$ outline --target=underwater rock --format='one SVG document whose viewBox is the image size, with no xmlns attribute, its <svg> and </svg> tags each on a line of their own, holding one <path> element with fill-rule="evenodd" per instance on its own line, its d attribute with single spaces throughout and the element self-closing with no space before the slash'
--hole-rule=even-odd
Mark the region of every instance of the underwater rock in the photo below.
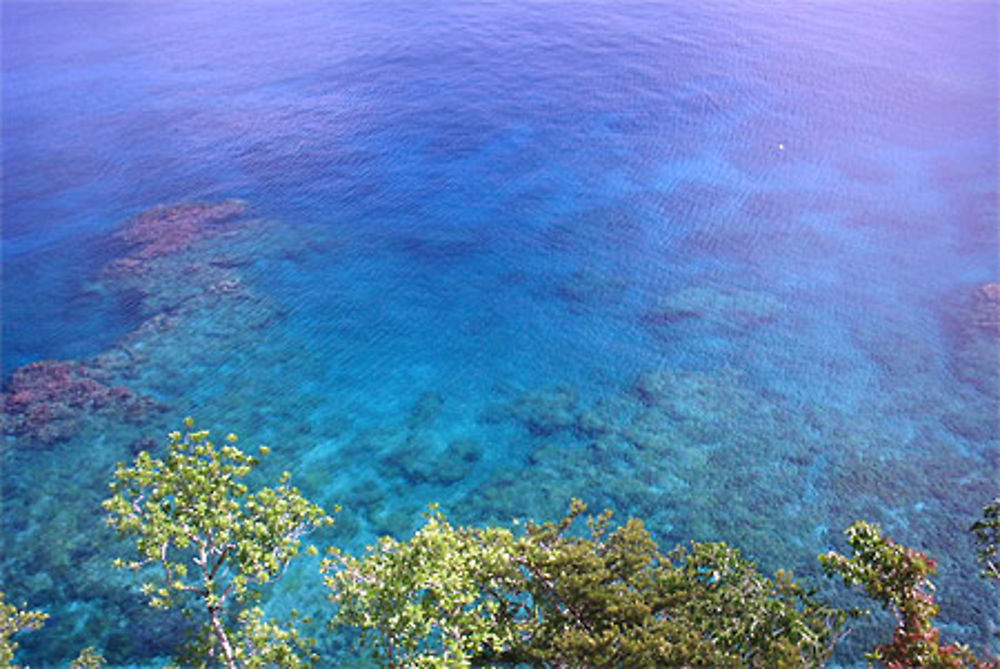
<svg viewBox="0 0 1000 669">
<path fill-rule="evenodd" d="M 3 433 L 46 445 L 67 440 L 79 431 L 84 423 L 96 415 L 111 416 L 116 420 L 139 425 L 153 414 L 166 409 L 150 397 L 138 394 L 123 386 L 108 385 L 106 376 L 82 364 L 68 361 L 46 360 L 28 364 L 15 370 L 5 391 L 1 396 Z"/>
<path fill-rule="evenodd" d="M 127 220 L 115 236 L 127 243 L 128 250 L 124 256 L 108 262 L 91 288 L 94 292 L 128 296 L 140 314 L 150 318 L 207 308 L 217 309 L 216 319 L 233 321 L 247 317 L 244 303 L 240 312 L 227 319 L 226 306 L 241 301 L 257 301 L 258 297 L 248 283 L 253 264 L 262 257 L 279 258 L 288 250 L 283 237 L 274 229 L 282 227 L 268 221 L 240 219 L 246 208 L 242 202 L 231 200 L 216 204 L 186 203 L 157 207 Z M 251 318 L 250 328 L 272 321 L 275 310 L 271 309 L 265 318 Z"/>
<path fill-rule="evenodd" d="M 705 286 L 693 286 L 670 294 L 642 316 L 643 323 L 659 336 L 670 339 L 679 328 L 691 327 L 727 335 L 747 333 L 758 327 L 777 321 L 785 311 L 785 307 L 778 299 L 762 293 L 734 288 L 717 288 Z"/>
<path fill-rule="evenodd" d="M 383 462 L 394 474 L 402 474 L 410 484 L 419 484 L 423 483 L 441 486 L 449 486 L 462 480 L 470 474 L 473 466 L 481 459 L 484 451 L 479 443 L 469 439 L 460 439 L 451 442 L 442 450 L 433 435 L 429 433 L 414 432 L 402 443 L 397 442 L 396 447 Z"/>
<path fill-rule="evenodd" d="M 537 390 L 520 396 L 513 404 L 510 410 L 513 417 L 524 425 L 533 435 L 550 435 L 556 432 L 572 428 L 577 422 L 577 394 L 570 386 L 559 386 L 554 388 Z"/>
<path fill-rule="evenodd" d="M 468 439 L 463 439 L 450 442 L 433 469 L 429 482 L 444 486 L 455 484 L 469 476 L 474 465 L 482 458 L 483 448 L 478 442 Z"/>
<path fill-rule="evenodd" d="M 444 402 L 444 397 L 439 393 L 427 391 L 421 394 L 410 410 L 407 422 L 408 428 L 412 430 L 417 429 L 428 428 L 434 423 L 441 413 Z"/>
<path fill-rule="evenodd" d="M 683 371 L 665 367 L 661 367 L 642 373 L 637 377 L 633 390 L 644 405 L 651 406 L 671 406 L 680 414 L 693 413 L 699 415 L 710 412 L 732 400 L 731 396 L 738 385 L 738 372 L 723 370 L 715 374 Z"/>
<path fill-rule="evenodd" d="M 595 438 L 614 431 L 617 428 L 614 422 L 607 420 L 606 416 L 592 409 L 590 409 L 578 415 L 577 420 L 576 429 L 582 436 L 587 437 Z"/>
<path fill-rule="evenodd" d="M 642 412 L 626 425 L 621 435 L 641 451 L 647 451 L 662 456 L 673 455 L 691 445 L 688 438 L 680 429 L 678 423 L 659 410 L 653 409 Z"/>
<path fill-rule="evenodd" d="M 407 439 L 407 432 L 396 426 L 383 426 L 363 428 L 343 447 L 343 455 L 348 458 L 366 457 L 379 460 L 385 460 L 399 457 L 398 453 L 405 453 L 405 443 Z"/>
<path fill-rule="evenodd" d="M 679 439 L 673 433 L 680 431 L 689 444 L 699 444 L 729 441 L 737 434 L 747 436 L 759 432 L 769 433 L 776 430 L 781 419 L 770 414 L 760 395 L 744 387 L 739 372 L 729 369 L 723 369 L 713 373 L 688 372 L 666 368 L 661 368 L 640 374 L 632 391 L 647 408 L 637 413 L 624 432 L 625 436 L 638 445 L 659 449 L 654 442 L 662 442 L 667 449 Z"/>
<path fill-rule="evenodd" d="M 655 405 L 661 398 L 668 397 L 677 374 L 672 369 L 660 368 L 645 372 L 640 374 L 634 387 L 635 393 L 645 405 Z"/>
<path fill-rule="evenodd" d="M 301 236 L 272 221 L 243 219 L 244 203 L 232 200 L 214 204 L 186 203 L 157 207 L 126 220 L 115 234 L 123 254 L 106 265 L 88 289 L 99 295 L 126 300 L 142 321 L 112 347 L 82 362 L 36 362 L 15 372 L 3 396 L 3 432 L 42 445 L 66 440 L 99 418 L 148 427 L 154 413 L 165 409 L 147 395 L 171 397 L 200 382 L 199 369 L 218 369 L 240 357 L 247 358 L 261 343 L 260 331 L 285 316 L 278 302 L 254 289 L 254 270 L 262 261 L 287 260 L 302 251 Z"/>
<path fill-rule="evenodd" d="M 636 411 L 641 409 L 641 404 L 632 397 L 627 396 L 616 396 L 602 399 L 586 410 L 578 414 L 575 429 L 578 434 L 587 438 L 597 438 L 616 432 L 626 425 Z"/>
<path fill-rule="evenodd" d="M 482 445 L 477 441 L 470 439 L 459 439 L 449 443 L 445 453 L 446 458 L 453 459 L 459 462 L 470 464 L 475 463 L 482 459 L 484 452 Z"/>
<path fill-rule="evenodd" d="M 134 369 L 135 361 L 127 349 L 120 347 L 115 347 L 107 351 L 104 351 L 88 359 L 85 363 L 89 368 L 96 370 L 100 373 L 106 375 L 119 377 L 125 377 L 130 376 Z"/>
<path fill-rule="evenodd" d="M 957 378 L 991 397 L 1000 396 L 1000 283 L 986 283 L 978 286 L 957 299 L 946 301 L 943 317 L 946 331 L 950 338 L 951 368 Z"/>
<path fill-rule="evenodd" d="M 331 536 L 339 545 L 352 540 L 361 532 L 362 527 L 358 514 L 349 510 L 345 510 L 337 515 L 336 525 L 332 529 Z M 324 508 L 330 508 L 337 502 L 323 502 Z"/>
<path fill-rule="evenodd" d="M 238 354 L 247 354 L 260 344 L 259 332 L 284 317 L 285 312 L 276 301 L 255 289 L 255 266 L 262 260 L 284 259 L 301 251 L 298 237 L 273 221 L 243 219 L 244 205 L 236 200 L 213 204 L 178 204 L 154 208 L 126 221 L 116 235 L 128 245 L 126 256 L 108 262 L 91 288 L 98 293 L 127 297 L 144 320 L 110 350 L 93 358 L 94 363 L 126 378 L 158 379 L 154 392 L 172 394 L 187 384 L 199 382 L 194 371 L 201 366 L 216 366 Z"/>
<path fill-rule="evenodd" d="M 116 236 L 133 248 L 123 261 L 130 267 L 135 268 L 147 260 L 176 253 L 189 247 L 196 241 L 220 231 L 215 224 L 243 215 L 245 211 L 245 204 L 237 200 L 229 200 L 219 203 L 181 203 L 156 207 L 138 214 L 124 223 Z"/>
<path fill-rule="evenodd" d="M 385 500 L 387 495 L 377 481 L 367 480 L 353 486 L 346 498 L 351 500 L 351 506 L 355 508 L 368 512 L 378 509 Z"/>
<path fill-rule="evenodd" d="M 438 459 L 435 455 L 435 443 L 432 435 L 416 433 L 411 433 L 403 442 L 396 442 L 395 446 L 388 456 L 382 462 L 388 469 L 388 473 L 393 476 L 403 476 L 410 484 L 419 484 L 431 482 L 436 478 L 437 472 Z"/>
<path fill-rule="evenodd" d="M 549 466 L 557 468 L 562 463 L 566 460 L 569 449 L 564 446 L 550 443 L 543 443 L 533 450 L 529 457 L 530 464 L 535 467 L 542 467 Z"/>
</svg>

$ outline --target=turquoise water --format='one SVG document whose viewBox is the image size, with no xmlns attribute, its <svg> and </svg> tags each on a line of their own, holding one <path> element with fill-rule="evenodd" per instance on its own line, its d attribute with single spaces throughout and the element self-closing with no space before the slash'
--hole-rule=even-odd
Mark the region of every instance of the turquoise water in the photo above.
<svg viewBox="0 0 1000 669">
<path fill-rule="evenodd" d="M 731 540 L 769 569 L 784 566 L 836 593 L 818 573 L 815 554 L 843 546 L 839 532 L 857 517 L 876 520 L 901 541 L 922 547 L 942 562 L 939 594 L 946 634 L 984 648 L 996 623 L 997 595 L 976 578 L 968 526 L 998 491 L 997 307 L 980 288 L 997 280 L 997 9 L 990 3 L 843 4 L 689 3 L 295 4 L 7 3 L 3 14 L 3 361 L 8 405 L 3 462 L 3 590 L 53 614 L 44 631 L 23 637 L 25 661 L 51 664 L 95 643 L 115 662 L 166 655 L 179 624 L 147 611 L 125 575 L 109 575 L 115 549 L 98 509 L 115 462 L 156 443 L 185 416 L 275 448 L 266 475 L 288 468 L 313 500 L 346 508 L 332 534 L 315 539 L 358 549 L 377 534 L 407 535 L 431 501 L 462 522 L 506 522 L 514 516 L 557 517 L 573 496 L 643 518 L 665 546 L 690 538 Z M 198 227 L 186 246 L 114 271 L 142 254 L 119 233 L 125 220 L 159 204 L 242 200 L 239 216 Z M 57 419 L 22 422 L 10 409 L 19 367 L 48 358 L 82 362 L 102 407 L 86 411 L 55 399 Z M 270 608 L 324 607 L 314 563 L 305 561 L 280 584 Z M 844 662 L 889 630 L 864 623 L 845 643 Z M 117 385 L 147 400 L 106 399 Z M 340 657 L 341 640 L 323 641 L 327 658 Z"/>
</svg>

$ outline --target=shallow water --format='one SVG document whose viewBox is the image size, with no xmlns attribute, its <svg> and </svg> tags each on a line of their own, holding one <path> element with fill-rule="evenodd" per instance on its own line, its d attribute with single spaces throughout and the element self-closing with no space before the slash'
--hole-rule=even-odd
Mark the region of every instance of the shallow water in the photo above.
<svg viewBox="0 0 1000 669">
<path fill-rule="evenodd" d="M 357 549 L 375 534 L 410 532 L 432 500 L 463 522 L 504 522 L 515 515 L 554 518 L 574 496 L 644 518 L 664 544 L 695 538 L 733 541 L 769 569 L 786 566 L 824 585 L 813 556 L 842 544 L 839 532 L 857 517 L 869 518 L 938 558 L 945 633 L 983 647 L 996 620 L 997 599 L 974 574 L 968 526 L 997 491 L 997 332 L 977 325 L 977 288 L 997 280 L 997 16 L 992 3 L 859 4 L 675 3 L 295 4 L 12 3 L 3 6 L 3 363 L 5 378 L 25 364 L 48 358 L 82 360 L 168 408 L 136 425 L 98 416 L 44 447 L 23 435 L 7 436 L 3 470 L 3 590 L 55 614 L 43 632 L 23 637 L 25 660 L 45 665 L 96 642 L 113 662 L 169 652 L 152 617 L 145 637 L 124 625 L 126 617 L 150 616 L 106 566 L 112 552 L 96 509 L 114 464 L 191 413 L 205 425 L 273 445 L 272 471 L 288 468 L 312 498 L 346 508 L 331 541 Z M 149 283 L 109 278 L 102 267 L 129 254 L 114 232 L 125 219 L 160 203 L 245 200 L 247 226 L 199 241 L 156 269 Z M 299 599 L 321 608 L 314 565 L 305 564 L 286 578 L 271 605 L 276 611 Z M 247 293 L 191 298 L 208 281 L 236 281 Z M 888 628 L 864 627 L 848 640 L 844 661 Z M 166 313 L 174 322 L 157 330 L 147 320 Z"/>
</svg>

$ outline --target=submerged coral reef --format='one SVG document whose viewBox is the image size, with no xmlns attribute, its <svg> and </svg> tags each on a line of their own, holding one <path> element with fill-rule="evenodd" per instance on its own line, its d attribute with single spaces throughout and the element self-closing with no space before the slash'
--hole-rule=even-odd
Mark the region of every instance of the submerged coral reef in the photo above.
<svg viewBox="0 0 1000 669">
<path fill-rule="evenodd" d="M 113 540 L 105 529 L 97 505 L 106 488 L 108 467 L 142 449 L 158 449 L 169 421 L 199 401 L 197 389 L 209 374 L 256 350 L 262 331 L 280 320 L 281 308 L 257 288 L 261 263 L 277 262 L 300 253 L 306 242 L 272 221 L 247 217 L 243 203 L 229 201 L 216 204 L 184 203 L 154 208 L 124 222 L 114 234 L 111 246 L 121 250 L 85 288 L 107 298 L 127 297 L 138 317 L 136 327 L 108 349 L 82 361 L 43 360 L 16 369 L 4 385 L 2 397 L 4 448 L 0 449 L 2 482 L 4 551 L 0 559 L 0 577 L 7 588 L 23 598 L 41 602 L 52 615 L 45 657 L 73 656 L 78 649 L 77 634 L 114 650 L 110 659 L 151 657 L 171 649 L 163 640 L 165 626 L 182 635 L 185 622 L 179 618 L 149 623 L 147 611 L 129 601 L 126 585 L 107 575 Z M 118 624 L 131 619 L 143 632 L 133 633 Z"/>
<path fill-rule="evenodd" d="M 487 284 L 521 306 L 581 322 L 601 310 L 612 310 L 626 332 L 652 352 L 613 375 L 587 359 L 588 374 L 559 376 L 560 368 L 534 365 L 533 350 L 479 378 L 479 357 L 491 358 L 516 328 L 486 338 L 492 327 L 503 327 L 504 311 L 494 305 L 461 312 L 456 321 L 479 347 L 459 362 L 470 367 L 473 390 L 451 381 L 457 367 L 435 369 L 447 356 L 420 354 L 437 340 L 416 333 L 449 312 L 435 310 L 447 297 L 413 291 L 434 259 L 413 257 L 413 245 L 376 246 L 382 266 L 361 269 L 380 277 L 369 286 L 354 269 L 340 275 L 328 253 L 313 253 L 332 237 L 256 216 L 240 201 L 161 206 L 126 221 L 111 237 L 116 254 L 84 287 L 90 294 L 125 301 L 136 325 L 115 344 L 83 361 L 40 361 L 14 371 L 3 392 L 5 554 L 0 559 L 5 584 L 16 581 L 18 597 L 47 605 L 53 615 L 51 634 L 116 648 L 116 658 L 145 656 L 163 649 L 147 638 L 147 655 L 100 621 L 144 616 L 105 579 L 110 541 L 94 505 L 102 497 L 111 464 L 139 450 L 162 448 L 162 432 L 182 414 L 224 416 L 235 429 L 282 442 L 283 465 L 324 506 L 346 507 L 328 541 L 354 548 L 381 534 L 404 537 L 417 523 L 420 508 L 440 500 L 461 523 L 505 523 L 526 511 L 536 518 L 558 518 L 570 497 L 644 517 L 663 543 L 721 539 L 742 547 L 767 568 L 801 567 L 805 577 L 819 577 L 815 554 L 836 546 L 837 531 L 859 517 L 883 523 L 892 533 L 942 556 L 941 586 L 944 617 L 960 622 L 959 637 L 986 638 L 993 598 L 964 575 L 975 572 L 961 521 L 995 493 L 991 473 L 998 467 L 994 372 L 998 292 L 995 284 L 965 290 L 937 311 L 948 349 L 943 352 L 898 321 L 876 334 L 864 321 L 841 331 L 855 357 L 829 357 L 801 345 L 807 312 L 818 305 L 782 293 L 735 286 L 736 281 L 692 280 L 644 288 L 612 271 L 497 268 L 496 284 Z M 291 571 L 270 605 L 319 607 L 308 565 Z M 324 294 L 311 314 L 296 302 L 295 281 L 302 268 L 318 257 L 330 284 L 307 289 Z M 379 345 L 388 318 L 400 343 L 390 354 Z M 464 279 L 465 254 L 442 265 Z M 607 211 L 597 230 L 621 230 Z M 580 347 L 585 357 L 616 342 Z M 357 352 L 377 349 L 355 370 Z"/>
<path fill-rule="evenodd" d="M 171 388 L 187 374 L 197 378 L 202 372 L 191 368 L 190 355 L 210 356 L 252 344 L 253 333 L 276 322 L 282 314 L 276 302 L 254 289 L 248 269 L 268 253 L 289 253 L 290 235 L 278 239 L 273 233 L 274 222 L 245 218 L 245 205 L 237 200 L 218 203 L 183 203 L 153 208 L 125 221 L 112 236 L 124 244 L 122 253 L 108 262 L 87 290 L 109 298 L 126 298 L 141 319 L 135 329 L 110 348 L 84 361 L 39 361 L 15 370 L 2 393 L 4 433 L 15 438 L 12 445 L 47 444 L 68 439 L 91 422 L 107 427 L 117 422 L 150 428 L 153 419 L 180 395 Z"/>
<path fill-rule="evenodd" d="M 100 368 L 69 361 L 44 360 L 16 369 L 0 397 L 0 420 L 4 434 L 18 437 L 20 443 L 50 445 L 56 442 L 67 440 L 78 433 L 84 425 L 98 417 L 108 420 L 141 425 L 147 422 L 155 413 L 164 411 L 164 407 L 149 396 L 136 393 L 123 385 L 109 385 L 113 374 Z"/>
</svg>

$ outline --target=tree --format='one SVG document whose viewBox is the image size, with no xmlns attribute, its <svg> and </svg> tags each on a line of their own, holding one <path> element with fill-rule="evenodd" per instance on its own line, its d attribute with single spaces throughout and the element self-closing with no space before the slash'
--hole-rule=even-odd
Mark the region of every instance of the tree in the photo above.
<svg viewBox="0 0 1000 669">
<path fill-rule="evenodd" d="M 900 545 L 883 535 L 879 526 L 859 520 L 845 531 L 853 554 L 849 557 L 833 552 L 818 557 L 827 575 L 840 575 L 849 586 L 860 585 L 868 596 L 896 615 L 897 623 L 892 641 L 876 647 L 867 657 L 891 667 L 931 666 L 938 667 L 997 666 L 992 663 L 978 661 L 969 649 L 957 643 L 941 645 L 940 630 L 932 623 L 939 609 L 934 596 L 934 586 L 930 579 L 937 571 L 937 563 L 920 551 Z"/>
<path fill-rule="evenodd" d="M 514 630 L 503 594 L 512 588 L 518 573 L 512 561 L 513 535 L 504 529 L 454 528 L 433 506 L 425 525 L 409 541 L 403 542 L 384 536 L 361 560 L 335 549 L 324 563 L 327 584 L 333 592 L 332 598 L 339 606 L 336 623 L 360 628 L 363 639 L 372 645 L 378 658 L 391 667 L 426 667 L 465 665 L 483 653 L 499 654 L 514 641 Z"/>
<path fill-rule="evenodd" d="M 19 609 L 16 605 L 5 603 L 6 594 L 0 590 L 0 667 L 13 666 L 14 654 L 18 647 L 18 643 L 12 640 L 13 635 L 23 631 L 37 630 L 43 626 L 48 614 L 42 611 L 28 611 L 26 604 L 23 609 Z"/>
<path fill-rule="evenodd" d="M 160 567 L 141 586 L 152 606 L 167 609 L 188 603 L 204 613 L 206 620 L 195 640 L 182 654 L 182 658 L 221 663 L 228 667 L 262 665 L 270 662 L 293 667 L 313 659 L 309 652 L 313 641 L 299 637 L 294 620 L 287 625 L 265 620 L 262 609 L 249 605 L 260 599 L 261 587 L 279 578 L 300 549 L 301 537 L 321 525 L 333 524 L 322 508 L 306 500 L 297 489 L 287 485 L 290 476 L 286 471 L 278 485 L 251 492 L 243 481 L 258 465 L 260 461 L 237 448 L 237 435 L 227 435 L 227 445 L 216 448 L 207 430 L 170 433 L 167 458 L 160 459 L 142 451 L 130 467 L 119 463 L 111 489 L 114 495 L 104 502 L 109 524 L 125 536 L 136 538 L 137 559 L 116 559 L 117 567 L 141 571 L 154 564 Z M 191 418 L 184 420 L 189 431 L 195 426 Z M 269 454 L 269 448 L 260 447 L 261 456 Z"/>
<path fill-rule="evenodd" d="M 991 581 L 1000 582 L 1000 498 L 997 498 L 983 509 L 983 518 L 974 523 L 971 528 L 976 540 L 979 545 L 978 558 L 983 567 L 982 576 Z"/>
<path fill-rule="evenodd" d="M 815 600 L 785 572 L 768 579 L 737 551 L 722 544 L 698 544 L 663 555 L 638 519 L 612 530 L 610 512 L 589 519 L 590 537 L 574 536 L 572 529 L 587 507 L 575 499 L 568 515 L 557 523 L 528 523 L 519 535 L 505 529 L 453 528 L 441 514 L 434 514 L 409 542 L 383 539 L 361 560 L 337 552 L 323 565 L 338 609 L 334 623 L 357 626 L 388 666 L 455 666 L 497 662 L 560 666 L 672 666 L 680 664 L 707 664 L 715 666 L 769 666 L 815 664 L 828 658 L 846 614 Z"/>
<path fill-rule="evenodd" d="M 527 643 L 516 651 L 519 661 L 542 662 L 563 661 L 576 666 L 668 666 L 702 664 L 717 666 L 768 666 L 816 664 L 829 657 L 846 614 L 812 598 L 814 593 L 797 584 L 790 573 L 780 571 L 773 579 L 765 576 L 737 550 L 722 543 L 691 543 L 690 548 L 678 548 L 667 555 L 661 553 L 641 520 L 631 519 L 613 530 L 611 511 L 587 519 L 590 537 L 574 536 L 572 528 L 587 506 L 575 499 L 567 516 L 557 523 L 527 524 L 516 558 L 524 576 L 522 591 L 515 594 L 520 601 L 526 594 L 533 608 L 522 626 Z"/>
<path fill-rule="evenodd" d="M 11 640 L 13 635 L 19 632 L 40 629 L 49 617 L 47 613 L 38 610 L 32 611 L 20 609 L 16 606 L 5 602 L 6 594 L 0 590 L 0 667 L 18 667 L 14 662 L 14 654 L 18 647 L 18 643 Z M 105 666 L 105 661 L 102 655 L 93 648 L 88 646 L 80 654 L 70 665 L 71 669 L 95 669 Z"/>
</svg>

